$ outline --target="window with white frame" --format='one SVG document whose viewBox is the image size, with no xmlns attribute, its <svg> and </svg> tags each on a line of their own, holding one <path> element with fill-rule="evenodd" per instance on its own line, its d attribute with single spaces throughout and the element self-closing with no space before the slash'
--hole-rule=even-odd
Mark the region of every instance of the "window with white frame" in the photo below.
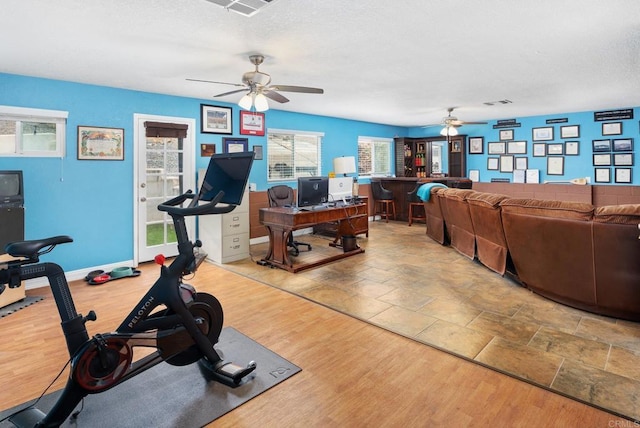
<svg viewBox="0 0 640 428">
<path fill-rule="evenodd" d="M 13 156 L 30 157 L 63 157 L 65 152 L 65 140 L 66 120 L 69 112 L 61 111 L 25 108 L 5 106 L 0 106 L 0 156 L 9 157 Z"/>
<path fill-rule="evenodd" d="M 392 139 L 373 137 L 358 137 L 358 176 L 387 176 L 392 174 Z"/>
<path fill-rule="evenodd" d="M 293 180 L 299 177 L 316 176 L 321 175 L 321 143 L 324 133 L 319 133 L 304 131 L 280 130 L 268 129 L 267 136 L 268 181 L 287 180 Z"/>
</svg>

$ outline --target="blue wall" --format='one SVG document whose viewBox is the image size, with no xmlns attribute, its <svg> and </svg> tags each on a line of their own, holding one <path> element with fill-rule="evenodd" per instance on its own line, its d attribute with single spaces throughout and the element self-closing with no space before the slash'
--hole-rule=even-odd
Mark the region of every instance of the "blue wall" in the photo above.
<svg viewBox="0 0 640 428">
<path fill-rule="evenodd" d="M 634 119 L 620 120 L 613 120 L 613 122 L 622 122 L 622 134 L 613 136 L 602 136 L 602 122 L 594 120 L 594 111 L 514 118 L 521 126 L 504 128 L 514 130 L 514 141 L 526 141 L 527 151 L 526 155 L 513 155 L 517 157 L 528 157 L 528 169 L 538 169 L 540 173 L 540 182 L 548 181 L 566 181 L 574 178 L 591 177 L 591 184 L 596 184 L 594 174 L 592 141 L 599 139 L 609 139 L 632 138 L 635 144 L 639 144 L 640 128 L 639 123 L 640 107 L 632 108 Z M 532 129 L 540 127 L 554 127 L 554 139 L 543 143 L 559 143 L 565 141 L 579 141 L 579 156 L 564 156 L 564 175 L 547 175 L 547 157 L 533 157 Z M 499 129 L 492 128 L 498 121 L 489 121 L 487 125 L 466 125 L 459 128 L 459 132 L 470 137 L 484 137 L 484 154 L 467 154 L 467 170 L 480 170 L 480 182 L 490 182 L 492 178 L 507 178 L 513 181 L 513 174 L 487 170 L 487 157 L 495 157 L 499 155 L 488 155 L 488 142 L 499 142 Z M 580 125 L 580 138 L 561 139 L 560 127 L 569 125 Z M 409 136 L 416 137 L 437 135 L 441 128 L 410 128 Z M 632 184 L 637 185 L 640 181 L 640 168 L 632 166 Z M 567 123 L 546 124 L 546 120 L 561 119 L 567 118 Z M 615 185 L 614 165 L 608 167 L 611 171 L 611 185 Z M 634 165 L 636 165 L 637 151 L 633 150 Z"/>
<path fill-rule="evenodd" d="M 0 157 L 0 169 L 19 169 L 24 171 L 25 189 L 25 239 L 33 239 L 62 234 L 73 236 L 74 243 L 57 247 L 53 256 L 45 256 L 44 260 L 55 260 L 67 271 L 71 271 L 115 263 L 133 258 L 133 155 L 133 113 L 196 118 L 196 168 L 207 168 L 208 158 L 200 157 L 199 143 L 215 143 L 218 153 L 222 148 L 222 135 L 200 134 L 200 103 L 233 107 L 233 136 L 242 137 L 239 133 L 239 109 L 236 105 L 215 100 L 186 98 L 6 74 L 0 73 L 0 105 L 69 111 L 66 138 L 66 154 L 64 158 L 14 158 Z M 332 170 L 333 157 L 357 154 L 357 137 L 361 135 L 389 138 L 406 133 L 405 128 L 273 110 L 268 110 L 265 115 L 266 128 L 272 128 L 324 132 L 322 155 L 322 170 L 325 175 Z M 77 125 L 125 128 L 125 161 L 77 161 Z M 250 178 L 260 191 L 267 189 L 266 137 L 250 137 L 248 146 L 263 145 L 265 159 L 254 162 Z"/>
</svg>

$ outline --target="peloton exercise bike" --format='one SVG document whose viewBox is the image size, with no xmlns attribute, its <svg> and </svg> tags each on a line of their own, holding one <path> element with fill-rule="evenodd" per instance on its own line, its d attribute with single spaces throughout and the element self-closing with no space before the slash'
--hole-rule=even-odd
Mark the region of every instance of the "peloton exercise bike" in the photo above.
<svg viewBox="0 0 640 428">
<path fill-rule="evenodd" d="M 52 409 L 47 414 L 34 407 L 29 407 L 11 416 L 9 420 L 18 427 L 58 427 L 63 423 L 85 396 L 105 391 L 137 375 L 163 361 L 176 366 L 181 366 L 199 362 L 208 376 L 231 386 L 240 384 L 244 378 L 257 367 L 253 360 L 243 367 L 223 360 L 214 348 L 223 327 L 223 310 L 218 300 L 210 294 L 197 292 L 193 287 L 182 282 L 182 277 L 196 271 L 205 256 L 194 252 L 202 243 L 189 241 L 185 221 L 187 216 L 229 213 L 241 202 L 253 159 L 253 152 L 212 155 L 202 187 L 197 195 L 189 191 L 163 203 L 157 207 L 172 217 L 178 244 L 178 255 L 169 266 L 161 265 L 159 278 L 114 332 L 95 335 L 89 338 L 85 323 L 96 319 L 96 314 L 91 310 L 86 317 L 77 313 L 63 269 L 55 263 L 39 262 L 39 257 L 53 250 L 56 245 L 72 242 L 69 236 L 58 236 L 45 239 L 15 242 L 6 246 L 7 253 L 17 259 L 0 263 L 0 294 L 8 286 L 17 288 L 22 280 L 47 277 L 56 303 L 71 362 L 70 374 L 66 385 Z M 156 349 L 152 353 L 134 361 L 133 351 L 136 346 Z M 187 207 L 181 206 L 191 198 Z"/>
</svg>

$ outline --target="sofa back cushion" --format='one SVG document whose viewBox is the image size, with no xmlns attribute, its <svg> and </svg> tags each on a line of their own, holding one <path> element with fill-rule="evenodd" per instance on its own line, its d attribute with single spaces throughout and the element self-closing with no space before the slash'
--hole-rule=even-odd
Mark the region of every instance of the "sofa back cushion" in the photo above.
<svg viewBox="0 0 640 428">
<path fill-rule="evenodd" d="M 471 218 L 476 239 L 476 249 L 478 260 L 492 270 L 502 275 L 505 273 L 507 266 L 508 252 L 507 243 L 505 238 L 502 224 L 500 203 L 508 196 L 488 193 L 477 192 L 468 196 L 466 200 L 469 206 Z"/>
</svg>

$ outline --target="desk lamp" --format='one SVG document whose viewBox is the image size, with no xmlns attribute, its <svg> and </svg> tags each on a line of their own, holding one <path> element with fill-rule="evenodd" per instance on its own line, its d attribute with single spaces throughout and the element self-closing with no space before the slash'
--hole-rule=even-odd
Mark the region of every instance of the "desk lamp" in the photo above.
<svg viewBox="0 0 640 428">
<path fill-rule="evenodd" d="M 343 157 L 334 158 L 333 163 L 335 175 L 342 174 L 345 178 L 349 174 L 355 173 L 358 171 L 356 170 L 355 157 L 353 156 L 341 156 Z M 353 197 L 356 201 L 358 198 L 358 186 L 357 177 L 353 177 L 352 194 Z"/>
</svg>

